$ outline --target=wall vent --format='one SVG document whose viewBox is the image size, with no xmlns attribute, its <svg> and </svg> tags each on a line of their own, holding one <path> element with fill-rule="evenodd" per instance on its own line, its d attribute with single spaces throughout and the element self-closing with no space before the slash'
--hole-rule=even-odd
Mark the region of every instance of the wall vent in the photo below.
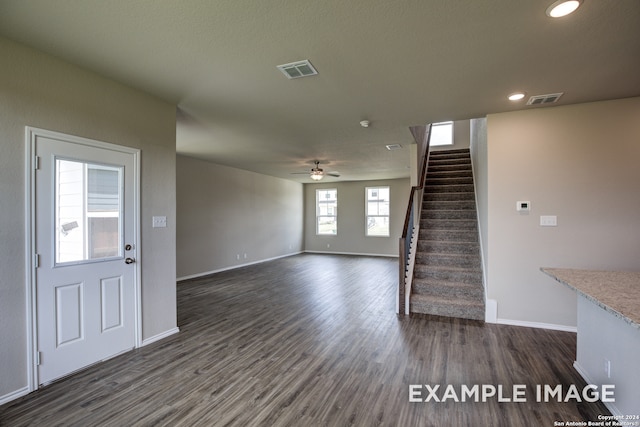
<svg viewBox="0 0 640 427">
<path fill-rule="evenodd" d="M 316 75 L 319 73 L 316 70 L 308 60 L 304 60 L 286 64 L 278 65 L 277 67 L 287 78 L 292 79 Z"/>
<path fill-rule="evenodd" d="M 562 93 L 555 93 L 553 94 L 549 94 L 533 96 L 529 98 L 526 105 L 537 105 L 553 103 L 557 102 L 559 98 L 564 94 Z"/>
</svg>

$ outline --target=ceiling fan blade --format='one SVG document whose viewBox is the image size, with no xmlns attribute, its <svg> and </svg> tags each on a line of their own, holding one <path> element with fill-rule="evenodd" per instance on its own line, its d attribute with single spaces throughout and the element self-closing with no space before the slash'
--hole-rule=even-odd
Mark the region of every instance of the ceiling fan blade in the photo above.
<svg viewBox="0 0 640 427">
<path fill-rule="evenodd" d="M 325 174 L 331 176 L 336 177 L 340 177 L 340 173 L 338 172 L 329 172 Z"/>
</svg>

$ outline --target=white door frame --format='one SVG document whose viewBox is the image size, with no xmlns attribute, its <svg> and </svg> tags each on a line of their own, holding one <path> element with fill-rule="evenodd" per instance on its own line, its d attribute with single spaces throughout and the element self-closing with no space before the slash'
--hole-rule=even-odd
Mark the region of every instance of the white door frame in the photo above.
<svg viewBox="0 0 640 427">
<path fill-rule="evenodd" d="M 35 157 L 35 145 L 37 137 L 47 137 L 85 146 L 105 149 L 133 155 L 134 159 L 134 169 L 133 173 L 134 181 L 134 226 L 138 260 L 141 260 L 140 193 L 140 150 L 91 139 L 61 133 L 33 127 L 25 126 L 25 137 L 26 152 L 25 161 L 25 216 L 27 220 L 25 228 L 25 255 L 27 330 L 27 348 L 28 384 L 29 392 L 37 390 L 39 385 L 37 362 L 37 349 L 38 338 L 37 334 L 36 285 L 35 274 L 37 259 L 35 252 L 35 232 L 36 228 L 35 209 L 35 173 L 37 165 Z M 141 270 L 137 261 L 134 265 L 135 313 L 135 348 L 140 347 L 142 343 L 141 294 Z"/>
</svg>

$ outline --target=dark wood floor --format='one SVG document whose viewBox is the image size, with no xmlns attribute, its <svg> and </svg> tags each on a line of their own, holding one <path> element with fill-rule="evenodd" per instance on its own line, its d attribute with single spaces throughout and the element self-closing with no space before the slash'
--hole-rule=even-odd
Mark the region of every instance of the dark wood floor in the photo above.
<svg viewBox="0 0 640 427">
<path fill-rule="evenodd" d="M 400 318 L 394 313 L 398 261 L 394 259 L 305 254 L 264 263 L 178 284 L 179 334 L 89 368 L 0 408 L 0 425 L 5 426 L 158 426 L 191 425 L 214 426 L 375 426 L 553 426 L 555 421 L 596 420 L 599 414 L 609 414 L 601 403 L 537 403 L 532 388 L 537 384 L 584 386 L 583 381 L 573 368 L 576 334 L 424 316 Z M 409 402 L 410 384 L 469 386 L 476 384 L 503 385 L 509 397 L 512 384 L 528 384 L 527 403 L 500 402 L 494 397 L 485 402 Z"/>
</svg>

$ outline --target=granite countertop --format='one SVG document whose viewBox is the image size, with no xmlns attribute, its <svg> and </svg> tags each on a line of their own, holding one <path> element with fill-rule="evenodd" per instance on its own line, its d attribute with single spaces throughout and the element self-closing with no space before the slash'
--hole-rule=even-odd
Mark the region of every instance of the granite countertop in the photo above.
<svg viewBox="0 0 640 427">
<path fill-rule="evenodd" d="M 589 299 L 607 311 L 619 317 L 640 330 L 640 272 L 600 271 L 552 268 L 540 268 L 543 272 Z"/>
</svg>

